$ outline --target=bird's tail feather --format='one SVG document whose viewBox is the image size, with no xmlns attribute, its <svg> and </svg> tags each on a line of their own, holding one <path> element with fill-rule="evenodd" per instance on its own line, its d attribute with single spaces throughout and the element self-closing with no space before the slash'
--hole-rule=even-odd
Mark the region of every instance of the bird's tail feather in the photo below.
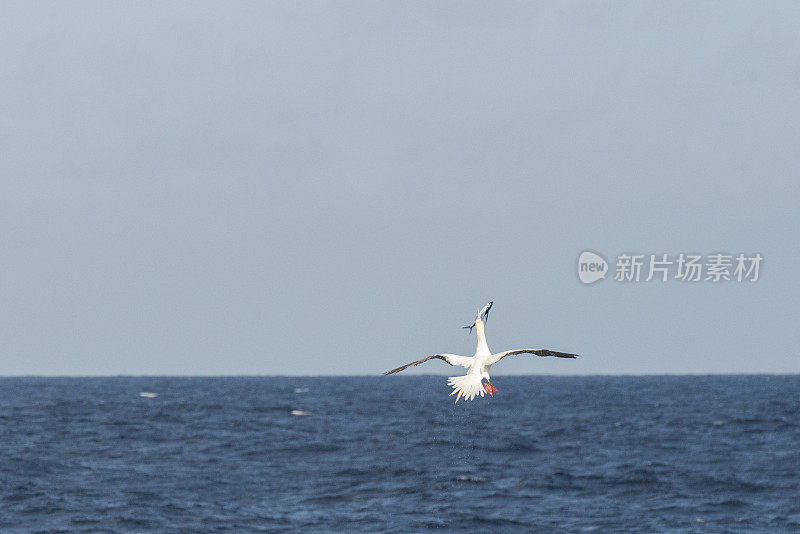
<svg viewBox="0 0 800 534">
<path fill-rule="evenodd" d="M 479 395 L 483 398 L 485 390 L 483 388 L 481 375 L 471 373 L 463 376 L 449 377 L 447 383 L 453 387 L 453 391 L 450 395 L 457 394 L 456 403 L 462 397 L 466 400 L 472 400 L 474 397 Z"/>
</svg>

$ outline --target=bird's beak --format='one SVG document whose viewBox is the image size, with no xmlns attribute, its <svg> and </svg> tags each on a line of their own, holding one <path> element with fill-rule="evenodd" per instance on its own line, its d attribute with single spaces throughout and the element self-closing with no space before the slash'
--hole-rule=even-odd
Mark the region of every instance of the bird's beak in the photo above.
<svg viewBox="0 0 800 534">
<path fill-rule="evenodd" d="M 481 311 L 480 316 L 485 324 L 488 320 L 489 311 L 493 305 L 493 301 L 491 301 L 484 307 L 485 308 Z"/>
<path fill-rule="evenodd" d="M 490 302 L 479 311 L 475 321 L 470 325 L 462 328 L 469 329 L 470 333 L 476 324 L 479 319 L 486 323 L 488 319 L 489 310 L 490 310 L 494 302 Z"/>
</svg>

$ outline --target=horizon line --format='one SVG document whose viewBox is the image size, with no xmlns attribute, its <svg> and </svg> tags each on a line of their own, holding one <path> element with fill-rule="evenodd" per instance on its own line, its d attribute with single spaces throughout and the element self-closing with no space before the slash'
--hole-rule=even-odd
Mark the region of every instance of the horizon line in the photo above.
<svg viewBox="0 0 800 534">
<path fill-rule="evenodd" d="M 0 379 L 7 378 L 362 378 L 387 376 L 381 373 L 377 374 L 218 374 L 4 374 L 0 375 Z M 793 372 L 709 372 L 692 373 L 674 372 L 638 373 L 608 373 L 586 374 L 542 373 L 520 374 L 496 374 L 500 377 L 535 377 L 631 377 L 694 376 L 793 376 L 800 375 L 800 371 Z M 423 373 L 415 373 L 402 375 L 392 375 L 392 379 L 406 377 L 443 377 L 448 376 L 443 374 Z"/>
</svg>

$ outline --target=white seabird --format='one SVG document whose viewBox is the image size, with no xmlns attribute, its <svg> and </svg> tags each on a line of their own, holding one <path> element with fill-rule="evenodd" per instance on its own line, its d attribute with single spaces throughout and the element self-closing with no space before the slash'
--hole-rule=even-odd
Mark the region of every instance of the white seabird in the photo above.
<svg viewBox="0 0 800 534">
<path fill-rule="evenodd" d="M 475 328 L 477 336 L 477 343 L 475 355 L 471 357 L 452 354 L 437 354 L 429 356 L 383 373 L 385 375 L 397 373 L 409 367 L 418 365 L 432 359 L 440 359 L 453 366 L 461 366 L 468 369 L 466 375 L 448 378 L 448 384 L 453 387 L 453 391 L 450 395 L 457 394 L 456 403 L 463 396 L 465 400 L 471 400 L 479 394 L 482 398 L 485 392 L 491 395 L 498 391 L 490 382 L 489 367 L 507 356 L 518 354 L 532 354 L 542 357 L 577 358 L 577 354 L 559 352 L 546 349 L 516 349 L 492 354 L 487 345 L 484 329 L 484 324 L 488 319 L 488 314 L 494 302 L 490 302 L 479 311 L 473 324 L 465 327 L 471 331 Z"/>
</svg>

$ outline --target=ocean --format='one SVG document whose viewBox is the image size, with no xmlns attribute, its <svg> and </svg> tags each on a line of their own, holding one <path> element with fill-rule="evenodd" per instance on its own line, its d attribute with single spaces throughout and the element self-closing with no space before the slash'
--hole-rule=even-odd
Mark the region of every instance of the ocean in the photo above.
<svg viewBox="0 0 800 534">
<path fill-rule="evenodd" d="M 800 532 L 800 376 L 493 377 L 496 395 L 455 405 L 443 376 L 398 376 L 384 377 L 207 377 L 0 378 L 0 532 L 416 532 L 429 530 L 515 532 Z"/>
</svg>

